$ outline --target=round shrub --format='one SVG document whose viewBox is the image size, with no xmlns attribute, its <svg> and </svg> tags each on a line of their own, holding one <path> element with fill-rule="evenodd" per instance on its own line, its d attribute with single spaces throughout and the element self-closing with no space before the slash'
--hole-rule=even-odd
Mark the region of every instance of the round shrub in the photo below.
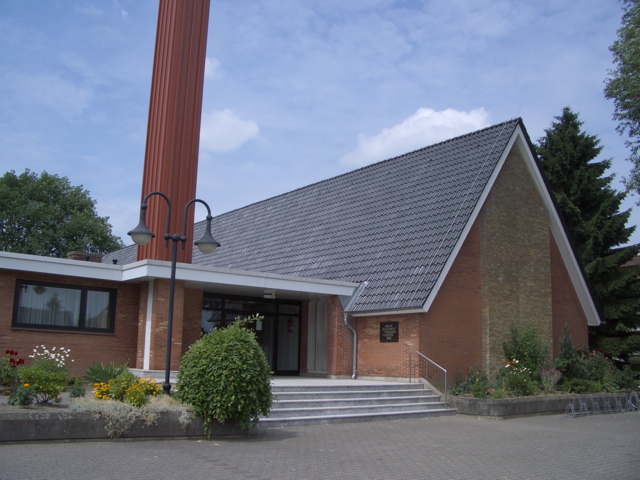
<svg viewBox="0 0 640 480">
<path fill-rule="evenodd" d="M 222 423 L 229 421 L 241 427 L 246 427 L 258 421 L 259 415 L 268 415 L 272 402 L 269 365 L 253 331 L 242 327 L 246 323 L 262 320 L 261 316 L 253 316 L 236 322 L 225 328 L 215 330 L 205 335 L 191 346 L 182 359 L 177 380 L 177 387 L 180 400 L 194 408 L 195 413 L 202 417 L 205 428 L 209 431 L 214 419 Z"/>
</svg>

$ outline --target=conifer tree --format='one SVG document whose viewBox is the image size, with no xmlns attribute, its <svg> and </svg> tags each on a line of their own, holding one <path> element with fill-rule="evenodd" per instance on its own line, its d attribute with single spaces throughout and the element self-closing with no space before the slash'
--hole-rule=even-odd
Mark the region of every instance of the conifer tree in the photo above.
<svg viewBox="0 0 640 480">
<path fill-rule="evenodd" d="M 603 324 L 592 333 L 592 345 L 602 348 L 608 355 L 625 358 L 635 350 L 640 350 L 640 337 L 631 335 L 632 330 L 640 326 L 640 266 L 624 266 L 638 254 L 640 245 L 622 246 L 628 242 L 635 228 L 626 226 L 631 210 L 620 212 L 620 206 L 627 193 L 612 189 L 613 176 L 605 174 L 611 166 L 611 160 L 596 160 L 602 149 L 598 138 L 581 130 L 583 123 L 571 109 L 566 107 L 547 130 L 536 148 L 542 169 L 565 221 L 577 255 L 582 264 L 600 309 Z"/>
</svg>

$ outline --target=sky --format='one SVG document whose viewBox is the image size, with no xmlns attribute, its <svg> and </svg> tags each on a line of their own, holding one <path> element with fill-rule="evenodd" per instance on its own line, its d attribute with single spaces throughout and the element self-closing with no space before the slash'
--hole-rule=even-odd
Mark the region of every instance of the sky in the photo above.
<svg viewBox="0 0 640 480">
<path fill-rule="evenodd" d="M 623 7 L 619 0 L 218 0 L 211 0 L 198 174 L 197 197 L 209 203 L 215 216 L 355 169 L 512 118 L 521 117 L 534 143 L 566 105 L 581 115 L 584 131 L 599 138 L 604 149 L 599 159 L 612 159 L 616 190 L 624 190 L 621 181 L 629 172 L 628 152 L 612 118 L 614 103 L 604 98 L 603 89 L 608 70 L 613 67 L 610 46 L 617 37 Z M 158 0 L 0 0 L 0 174 L 10 170 L 54 173 L 89 191 L 99 216 L 108 216 L 114 234 L 131 244 L 126 232 L 138 224 Z M 633 209 L 629 225 L 640 225 L 640 209 L 634 207 L 638 198 L 629 196 L 622 209 Z M 195 220 L 203 220 L 206 213 L 198 207 Z M 640 244 L 640 230 L 630 240 Z"/>
</svg>

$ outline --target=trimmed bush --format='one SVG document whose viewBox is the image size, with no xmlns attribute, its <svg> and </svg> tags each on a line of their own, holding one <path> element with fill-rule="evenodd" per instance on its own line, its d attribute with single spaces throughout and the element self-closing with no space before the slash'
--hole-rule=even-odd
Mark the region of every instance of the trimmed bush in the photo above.
<svg viewBox="0 0 640 480">
<path fill-rule="evenodd" d="M 272 402 L 269 365 L 253 331 L 242 327 L 246 324 L 260 320 L 264 317 L 256 316 L 238 320 L 226 328 L 214 330 L 210 333 L 205 335 L 191 346 L 182 359 L 177 381 L 178 394 L 181 401 L 193 407 L 196 414 L 201 416 L 206 430 L 210 433 L 211 425 L 214 420 L 224 423 L 228 421 L 244 428 L 257 422 L 259 415 L 268 415 Z"/>
</svg>

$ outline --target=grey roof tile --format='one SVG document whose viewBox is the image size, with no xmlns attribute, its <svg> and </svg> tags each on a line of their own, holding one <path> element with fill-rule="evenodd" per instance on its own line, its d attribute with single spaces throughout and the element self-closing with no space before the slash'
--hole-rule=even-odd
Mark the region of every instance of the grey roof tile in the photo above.
<svg viewBox="0 0 640 480">
<path fill-rule="evenodd" d="M 217 267 L 355 282 L 369 281 L 367 286 L 351 309 L 358 312 L 421 307 L 433 288 L 511 137 L 520 120 L 516 119 L 387 160 L 215 217 L 213 221 L 213 235 L 223 245 L 212 255 L 204 256 L 194 247 L 193 263 Z M 135 261 L 135 246 L 107 255 L 104 262 L 118 257 L 121 264 Z M 204 227 L 204 222 L 198 222 L 194 236 L 198 238 Z"/>
</svg>

